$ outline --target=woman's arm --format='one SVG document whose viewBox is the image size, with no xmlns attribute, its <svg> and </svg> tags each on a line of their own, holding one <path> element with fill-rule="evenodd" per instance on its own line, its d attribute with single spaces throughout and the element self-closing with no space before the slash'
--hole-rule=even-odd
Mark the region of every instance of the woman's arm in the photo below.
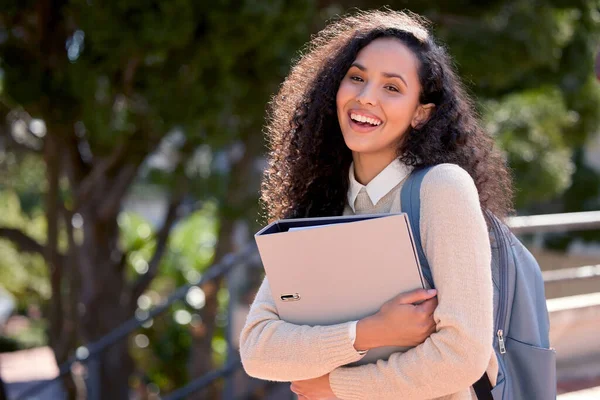
<svg viewBox="0 0 600 400">
<path fill-rule="evenodd" d="M 350 322 L 331 326 L 300 326 L 285 322 L 279 318 L 267 279 L 265 279 L 262 284 L 252 305 L 245 325 L 241 333 L 240 344 L 241 359 L 245 370 L 250 375 L 257 378 L 274 381 L 288 381 L 312 379 L 326 374 L 338 367 L 357 361 L 363 357 L 356 350 L 351 342 L 349 332 Z"/>
<path fill-rule="evenodd" d="M 361 319 L 356 327 L 352 322 L 330 326 L 300 326 L 285 322 L 279 319 L 267 280 L 265 279 L 252 306 L 245 326 L 242 331 L 240 342 L 242 362 L 249 375 L 268 380 L 281 381 L 294 381 L 312 379 L 328 373 L 340 366 L 359 360 L 365 354 L 360 354 L 357 349 L 364 350 L 386 346 L 413 346 L 423 342 L 435 329 L 432 313 L 437 305 L 434 292 L 421 289 L 399 295 L 382 306 L 375 315 Z M 351 338 L 353 332 L 356 340 L 353 346 Z"/>
<path fill-rule="evenodd" d="M 425 177 L 421 191 L 421 228 L 423 248 L 430 265 L 438 293 L 438 306 L 433 315 L 438 329 L 424 343 L 404 353 L 393 354 L 388 361 L 356 367 L 342 367 L 330 372 L 330 384 L 337 397 L 345 400 L 364 399 L 396 399 L 401 398 L 426 399 L 439 397 L 467 389 L 483 375 L 492 355 L 493 331 L 493 289 L 491 275 L 491 253 L 486 223 L 480 209 L 478 193 L 473 181 L 466 171 L 455 165 L 443 164 L 432 169 Z"/>
</svg>

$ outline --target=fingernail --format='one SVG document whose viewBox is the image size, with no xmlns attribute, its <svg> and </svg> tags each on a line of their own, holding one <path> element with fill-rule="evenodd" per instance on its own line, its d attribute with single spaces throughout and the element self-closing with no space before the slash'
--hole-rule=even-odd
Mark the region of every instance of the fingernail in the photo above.
<svg viewBox="0 0 600 400">
<path fill-rule="evenodd" d="M 438 291 L 434 289 L 431 289 L 427 290 L 427 293 L 433 295 L 435 295 L 437 292 Z"/>
</svg>

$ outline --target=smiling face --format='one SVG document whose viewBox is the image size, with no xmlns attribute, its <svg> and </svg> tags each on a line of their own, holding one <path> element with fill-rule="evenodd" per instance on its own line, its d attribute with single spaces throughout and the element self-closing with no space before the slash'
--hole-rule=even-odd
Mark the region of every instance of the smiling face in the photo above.
<svg viewBox="0 0 600 400">
<path fill-rule="evenodd" d="M 400 40 L 393 38 L 381 38 L 373 41 L 362 49 L 340 84 L 336 98 L 338 120 L 346 144 L 351 151 L 356 162 L 358 157 L 367 158 L 377 157 L 379 164 L 386 165 L 396 158 L 398 146 L 410 126 L 416 127 L 425 121 L 433 108 L 432 104 L 420 105 L 419 98 L 421 88 L 418 75 L 419 60 Z"/>
</svg>

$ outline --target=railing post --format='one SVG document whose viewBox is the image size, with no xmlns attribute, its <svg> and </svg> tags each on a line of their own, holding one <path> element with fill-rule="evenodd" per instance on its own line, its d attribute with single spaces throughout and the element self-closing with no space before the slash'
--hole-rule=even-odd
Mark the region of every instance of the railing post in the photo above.
<svg viewBox="0 0 600 400">
<path fill-rule="evenodd" d="M 248 257 L 238 260 L 237 265 L 229 269 L 225 276 L 225 280 L 229 294 L 229 300 L 227 312 L 227 324 L 225 332 L 227 347 L 227 363 L 230 364 L 235 360 L 239 360 L 239 350 L 238 346 L 239 334 L 239 322 L 236 317 L 239 315 L 244 282 L 246 282 L 247 268 L 250 264 Z M 232 400 L 238 397 L 241 393 L 240 386 L 245 387 L 247 380 L 242 368 L 234 371 L 225 377 L 225 381 L 223 395 L 224 400 Z M 248 224 L 244 221 L 238 220 L 234 225 L 232 241 L 235 254 L 248 246 L 249 240 L 253 240 L 249 232 Z"/>
<path fill-rule="evenodd" d="M 228 271 L 225 280 L 229 293 L 229 300 L 227 314 L 227 323 L 225 335 L 226 335 L 227 349 L 227 355 L 226 362 L 230 363 L 235 355 L 236 350 L 234 347 L 232 342 L 234 333 L 233 330 L 233 318 L 238 298 L 238 291 L 236 287 L 234 278 L 235 272 L 242 268 L 233 268 Z M 235 399 L 235 379 L 237 374 L 234 372 L 225 378 L 225 382 L 223 394 L 223 400 Z"/>
<path fill-rule="evenodd" d="M 87 369 L 86 380 L 85 378 L 87 392 L 86 395 L 86 400 L 101 400 L 100 397 L 101 390 L 100 383 L 100 362 L 97 356 L 94 356 L 89 359 L 86 364 Z"/>
</svg>

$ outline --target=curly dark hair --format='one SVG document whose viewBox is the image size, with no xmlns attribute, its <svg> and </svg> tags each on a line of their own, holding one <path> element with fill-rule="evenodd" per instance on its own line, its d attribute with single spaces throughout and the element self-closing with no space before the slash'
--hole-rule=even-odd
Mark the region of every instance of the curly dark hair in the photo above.
<svg viewBox="0 0 600 400">
<path fill-rule="evenodd" d="M 512 178 L 501 153 L 495 148 L 493 139 L 483 131 L 473 103 L 455 72 L 452 61 L 445 49 L 436 42 L 428 30 L 429 22 L 416 14 L 387 10 L 356 13 L 339 18 L 314 36 L 271 102 L 266 130 L 270 148 L 269 158 L 262 185 L 261 201 L 270 222 L 275 219 L 340 215 L 344 209 L 349 182 L 348 172 L 352 159 L 352 154 L 345 144 L 336 114 L 336 94 L 341 82 L 360 50 L 375 39 L 389 37 L 398 39 L 414 53 L 419 61 L 420 99 L 421 104 L 434 103 L 435 108 L 427 122 L 416 128 L 409 128 L 398 148 L 398 156 L 401 161 L 416 168 L 444 163 L 457 164 L 467 171 L 474 180 L 479 193 L 481 207 L 502 218 L 512 211 Z"/>
</svg>

